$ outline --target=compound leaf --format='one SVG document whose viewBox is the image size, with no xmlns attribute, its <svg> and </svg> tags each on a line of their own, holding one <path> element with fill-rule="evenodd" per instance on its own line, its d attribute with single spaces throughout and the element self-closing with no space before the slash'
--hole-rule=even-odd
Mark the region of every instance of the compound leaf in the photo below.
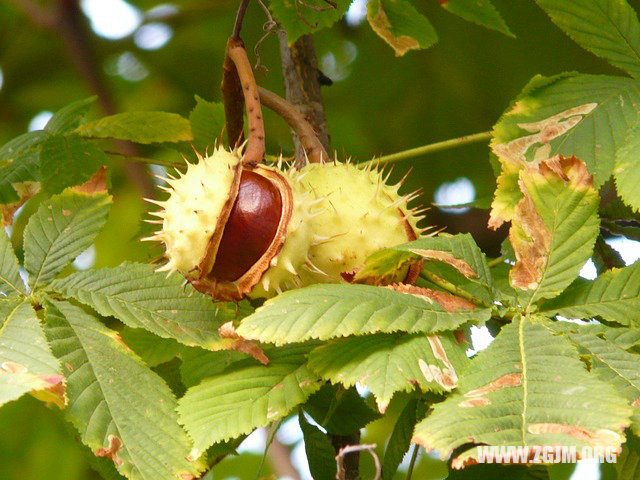
<svg viewBox="0 0 640 480">
<path fill-rule="evenodd" d="M 627 138 L 629 127 L 635 124 L 638 118 L 638 113 L 634 105 L 640 104 L 640 84 L 635 80 L 627 78 L 570 73 L 548 78 L 540 76 L 534 77 L 494 127 L 492 149 L 502 163 L 502 173 L 498 181 L 498 187 L 492 209 L 490 227 L 497 228 L 505 221 L 511 220 L 514 209 L 521 196 L 517 189 L 518 172 L 526 163 L 560 154 L 569 157 L 574 155 L 584 161 L 594 178 L 594 185 L 597 189 L 607 181 L 613 172 L 618 148 Z"/>
<path fill-rule="evenodd" d="M 80 433 L 82 441 L 93 450 L 96 455 L 111 458 L 120 473 L 132 480 L 178 479 L 196 477 L 204 467 L 198 459 L 199 453 L 192 449 L 191 443 L 177 421 L 176 400 L 167 384 L 122 343 L 118 335 L 78 307 L 64 301 L 47 301 L 45 305 L 46 331 L 54 353 L 65 367 L 69 405 L 65 411 Z"/>
<path fill-rule="evenodd" d="M 422 445 L 429 451 L 435 449 L 445 458 L 456 448 L 471 442 L 479 445 L 542 446 L 564 445 L 576 447 L 578 451 L 583 447 L 619 447 L 624 440 L 623 429 L 630 424 L 631 409 L 626 400 L 618 395 L 614 387 L 585 370 L 576 350 L 567 338 L 553 334 L 548 327 L 548 320 L 527 316 L 517 318 L 503 328 L 491 345 L 476 356 L 460 381 L 457 389 L 444 402 L 434 405 L 432 413 L 416 426 L 413 441 Z M 460 452 L 452 461 L 453 468 L 458 468 L 473 462 L 477 455 L 477 449 L 473 447 Z"/>
</svg>

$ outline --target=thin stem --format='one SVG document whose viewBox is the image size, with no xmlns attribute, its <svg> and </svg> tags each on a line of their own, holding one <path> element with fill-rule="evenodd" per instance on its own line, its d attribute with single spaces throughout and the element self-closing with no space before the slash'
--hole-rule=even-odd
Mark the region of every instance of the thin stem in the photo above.
<svg viewBox="0 0 640 480">
<path fill-rule="evenodd" d="M 416 461 L 419 451 L 419 447 L 416 443 L 415 445 L 414 443 L 413 450 L 410 462 L 407 472 L 406 476 L 406 480 L 411 480 L 411 479 Z"/>
<path fill-rule="evenodd" d="M 424 270 L 420 273 L 420 277 L 431 282 L 445 290 L 457 296 L 465 299 L 478 306 L 485 307 L 492 307 L 493 305 L 475 296 L 444 279 L 426 270 Z"/>
<path fill-rule="evenodd" d="M 231 37 L 236 40 L 240 40 L 240 33 L 242 26 L 243 20 L 248 6 L 249 0 L 242 0 L 237 12 L 236 18 L 233 31 Z"/>
<path fill-rule="evenodd" d="M 299 111 L 290 103 L 276 94 L 259 86 L 258 91 L 262 104 L 276 113 L 287 122 L 296 134 L 310 163 L 320 163 L 324 161 L 328 161 L 329 157 L 326 151 L 320 141 L 313 127 Z"/>
<path fill-rule="evenodd" d="M 499 257 L 492 259 L 487 262 L 487 265 L 491 268 L 492 268 L 501 264 L 505 262 L 506 258 L 505 256 L 499 256 Z"/>
<path fill-rule="evenodd" d="M 383 156 L 363 163 L 365 164 L 374 163 L 387 164 L 392 163 L 421 156 L 427 154 L 455 148 L 463 145 L 475 143 L 487 140 L 491 138 L 491 132 L 487 131 L 446 140 L 430 144 Z"/>
<path fill-rule="evenodd" d="M 247 147 L 244 153 L 243 162 L 250 164 L 255 164 L 260 162 L 264 159 L 265 153 L 265 134 L 260 101 L 256 82 L 242 40 L 230 38 L 227 47 L 227 56 L 233 62 L 241 85 L 248 121 L 249 134 Z"/>
</svg>

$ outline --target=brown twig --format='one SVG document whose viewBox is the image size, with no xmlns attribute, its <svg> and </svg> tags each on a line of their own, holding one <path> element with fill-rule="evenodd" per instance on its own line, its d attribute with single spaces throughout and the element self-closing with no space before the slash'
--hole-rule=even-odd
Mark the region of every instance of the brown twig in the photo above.
<svg viewBox="0 0 640 480">
<path fill-rule="evenodd" d="M 223 64 L 223 78 L 221 88 L 225 113 L 225 128 L 230 146 L 237 146 L 243 142 L 244 138 L 244 119 L 243 115 L 244 109 L 244 96 L 242 90 L 242 86 L 234 63 L 231 59 L 227 53 Z M 228 52 L 233 39 L 229 39 L 226 50 Z"/>
<path fill-rule="evenodd" d="M 241 85 L 248 121 L 248 127 L 249 131 L 248 144 L 244 154 L 243 161 L 249 164 L 255 164 L 260 162 L 264 159 L 265 151 L 265 139 L 264 126 L 259 95 L 253 72 L 246 53 L 243 42 L 238 39 L 230 38 L 228 43 L 227 54 L 228 58 L 233 62 Z"/>
<path fill-rule="evenodd" d="M 234 28 L 232 33 L 231 38 L 235 40 L 240 40 L 240 33 L 245 14 L 248 6 L 249 0 L 242 0 L 242 1 L 237 12 Z"/>
<path fill-rule="evenodd" d="M 316 135 L 326 151 L 330 150 L 329 134 L 325 117 L 322 97 L 320 89 L 319 73 L 312 35 L 304 35 L 290 46 L 284 29 L 278 32 L 282 61 L 282 67 L 285 86 L 286 98 L 308 121 L 312 125 Z M 294 141 L 296 148 L 297 166 L 303 166 L 306 161 L 303 144 L 294 132 Z"/>
<path fill-rule="evenodd" d="M 272 110 L 285 120 L 296 134 L 310 163 L 320 163 L 323 161 L 328 161 L 329 157 L 324 147 L 320 141 L 313 127 L 299 111 L 291 104 L 276 94 L 262 87 L 258 87 L 261 103 L 268 108 Z"/>
<path fill-rule="evenodd" d="M 337 474 L 336 478 L 339 480 L 349 480 L 348 471 L 344 465 L 344 460 L 347 454 L 351 454 L 366 450 L 372 455 L 375 467 L 375 475 L 373 480 L 379 480 L 381 477 L 381 466 L 380 461 L 375 451 L 376 444 L 360 444 L 358 445 L 349 445 L 340 449 L 336 457 L 337 469 Z"/>
</svg>

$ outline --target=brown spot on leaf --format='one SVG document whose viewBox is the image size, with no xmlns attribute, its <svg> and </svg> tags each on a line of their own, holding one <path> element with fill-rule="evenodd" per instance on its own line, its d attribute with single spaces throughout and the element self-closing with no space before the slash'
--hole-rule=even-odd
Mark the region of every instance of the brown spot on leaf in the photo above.
<svg viewBox="0 0 640 480">
<path fill-rule="evenodd" d="M 467 338 L 465 333 L 463 330 L 459 329 L 453 332 L 454 336 L 455 339 L 458 344 L 462 344 L 467 342 Z"/>
<path fill-rule="evenodd" d="M 236 331 L 232 321 L 228 321 L 219 327 L 218 331 L 221 338 L 235 340 L 234 342 L 229 343 L 226 349 L 231 350 L 235 350 L 249 355 L 264 365 L 268 364 L 269 360 L 262 349 L 258 344 L 240 337 Z"/>
<path fill-rule="evenodd" d="M 103 193 L 107 191 L 107 166 L 101 166 L 98 170 L 88 181 L 81 185 L 73 187 L 72 188 L 74 191 L 91 195 Z"/>
<path fill-rule="evenodd" d="M 633 406 L 637 407 L 640 406 L 640 397 L 639 397 L 632 403 L 632 407 Z"/>
<path fill-rule="evenodd" d="M 487 405 L 491 403 L 491 402 L 488 398 L 484 397 L 475 397 L 477 398 L 473 398 L 461 401 L 458 405 L 462 408 L 470 408 L 474 407 Z"/>
<path fill-rule="evenodd" d="M 492 381 L 489 385 L 482 387 L 478 389 L 472 390 L 464 394 L 465 397 L 476 397 L 481 396 L 486 394 L 506 387 L 510 387 L 517 386 L 521 384 L 522 377 L 522 373 L 511 373 L 502 376 Z"/>
<path fill-rule="evenodd" d="M 476 308 L 476 306 L 467 300 L 445 292 L 422 287 L 418 287 L 413 285 L 399 284 L 393 284 L 385 287 L 398 292 L 412 295 L 422 299 L 430 303 L 436 302 L 446 310 L 449 312 L 455 313 L 459 310 L 472 310 Z"/>
<path fill-rule="evenodd" d="M 68 400 L 66 396 L 66 387 L 64 381 L 64 375 L 56 374 L 51 374 L 47 375 L 38 375 L 38 378 L 43 381 L 43 387 L 34 391 L 30 392 L 32 396 L 44 402 L 53 404 L 63 409 L 67 403 Z"/>
<path fill-rule="evenodd" d="M 532 434 L 565 434 L 595 446 L 612 446 L 620 443 L 621 437 L 619 433 L 606 429 L 599 429 L 595 431 L 573 425 L 557 423 L 535 423 L 528 426 L 527 430 Z"/>
<path fill-rule="evenodd" d="M 17 362 L 7 361 L 0 364 L 0 374 L 16 374 L 27 373 L 27 367 L 21 364 L 15 363 Z"/>
<path fill-rule="evenodd" d="M 546 180 L 561 179 L 575 189 L 591 189 L 593 180 L 584 163 L 575 157 L 566 158 L 558 155 L 535 164 L 530 164 L 521 172 L 518 184 L 523 196 L 517 205 L 509 234 L 509 238 L 515 253 L 516 263 L 510 273 L 510 279 L 513 286 L 522 289 L 535 289 L 541 280 L 548 261 L 552 239 L 551 234 L 536 207 L 532 197 L 525 184 L 525 178 L 535 179 L 541 176 Z"/>
<path fill-rule="evenodd" d="M 0 206 L 0 210 L 2 211 L 2 226 L 4 227 L 12 224 L 15 212 L 29 199 L 40 191 L 40 183 L 28 181 L 26 182 L 11 184 L 20 198 L 17 202 L 7 204 Z"/>
<path fill-rule="evenodd" d="M 129 351 L 132 351 L 130 347 L 124 341 L 119 333 L 114 333 L 113 336 L 114 339 L 123 346 Z"/>
<path fill-rule="evenodd" d="M 65 209 L 64 210 L 63 208 L 62 213 L 64 216 L 68 216 L 72 214 L 72 211 Z"/>
<path fill-rule="evenodd" d="M 364 267 L 360 266 L 348 271 L 341 272 L 340 275 L 347 283 L 353 283 L 357 273 Z"/>
<path fill-rule="evenodd" d="M 372 0 L 372 2 L 376 2 L 377 10 L 374 15 L 369 15 L 368 17 L 371 28 L 394 49 L 396 58 L 402 56 L 408 51 L 412 49 L 419 49 L 420 45 L 418 41 L 412 37 L 404 35 L 399 35 L 397 36 L 392 33 L 392 27 L 386 14 L 382 7 L 380 0 Z"/>
<path fill-rule="evenodd" d="M 423 249 L 412 249 L 411 252 L 421 256 L 425 259 L 430 260 L 437 260 L 449 264 L 457 270 L 467 278 L 474 277 L 478 277 L 478 275 L 471 267 L 468 263 L 463 260 L 455 258 L 451 253 L 442 251 Z"/>
<path fill-rule="evenodd" d="M 105 457 L 111 459 L 115 464 L 119 466 L 123 464 L 123 461 L 118 457 L 118 453 L 122 446 L 122 442 L 120 438 L 114 435 L 109 435 L 108 438 L 109 443 L 107 448 L 101 448 L 95 451 L 95 456 Z"/>
<path fill-rule="evenodd" d="M 494 152 L 501 160 L 517 164 L 523 165 L 526 160 L 526 154 L 530 147 L 537 144 L 543 147 L 554 139 L 564 134 L 579 123 L 583 117 L 597 107 L 597 103 L 589 103 L 583 105 L 577 106 L 536 122 L 518 124 L 518 127 L 533 134 L 514 139 L 507 144 L 493 144 L 492 148 Z M 524 108 L 521 104 L 517 103 L 509 114 L 517 113 Z"/>
<path fill-rule="evenodd" d="M 68 362 L 66 363 L 65 364 L 66 369 L 70 372 L 73 372 L 74 371 L 73 366 L 69 363 Z"/>
</svg>

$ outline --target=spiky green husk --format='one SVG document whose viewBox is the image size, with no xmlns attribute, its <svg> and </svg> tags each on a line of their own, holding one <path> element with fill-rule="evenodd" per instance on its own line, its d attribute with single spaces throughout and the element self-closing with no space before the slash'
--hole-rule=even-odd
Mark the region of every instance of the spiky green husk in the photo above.
<svg viewBox="0 0 640 480">
<path fill-rule="evenodd" d="M 414 197 L 410 195 L 402 196 L 398 193 L 401 184 L 387 185 L 382 173 L 374 168 L 362 168 L 350 163 L 335 162 L 331 164 L 309 164 L 301 170 L 302 184 L 319 201 L 319 213 L 309 221 L 316 240 L 309 250 L 307 267 L 302 275 L 303 285 L 322 282 L 333 283 L 342 281 L 341 273 L 351 271 L 363 265 L 368 256 L 383 248 L 407 242 L 411 239 L 405 227 L 405 219 L 415 234 L 419 235 L 417 223 L 420 219 L 407 204 Z"/>
<path fill-rule="evenodd" d="M 204 256 L 209 242 L 228 197 L 235 176 L 234 169 L 242 161 L 237 151 L 228 151 L 217 147 L 211 155 L 204 157 L 198 154 L 198 163 L 188 165 L 187 171 L 176 178 L 170 178 L 166 180 L 170 187 L 170 196 L 165 202 L 156 202 L 165 210 L 157 213 L 163 217 L 162 229 L 152 238 L 164 243 L 167 263 L 158 270 L 163 271 L 172 271 L 177 270 L 187 277 L 197 275 L 196 268 Z"/>
<path fill-rule="evenodd" d="M 281 163 L 272 167 L 260 165 L 253 171 L 270 170 L 278 174 L 291 189 L 291 214 L 281 248 L 270 261 L 268 269 L 261 275 L 262 270 L 257 268 L 249 286 L 251 298 L 269 298 L 285 290 L 315 283 L 336 283 L 342 281 L 341 273 L 352 271 L 364 264 L 367 256 L 383 248 L 410 241 L 414 233 L 420 235 L 417 223 L 420 218 L 407 204 L 413 196 L 400 196 L 398 192 L 400 184 L 387 185 L 381 172 L 375 169 L 361 168 L 349 163 L 336 162 L 331 164 L 310 164 L 298 172 L 293 168 L 283 171 Z M 156 203 L 164 209 L 154 214 L 162 218 L 162 229 L 151 239 L 165 244 L 167 263 L 158 270 L 171 271 L 178 270 L 189 279 L 196 280 L 206 272 L 199 272 L 197 268 L 204 258 L 212 236 L 224 210 L 228 212 L 235 180 L 236 190 L 242 164 L 239 152 L 217 148 L 212 155 L 205 157 L 198 155 L 198 163 L 188 165 L 187 171 L 176 178 L 167 179 L 171 196 L 165 201 Z M 401 272 L 397 280 L 402 281 L 405 274 Z"/>
<path fill-rule="evenodd" d="M 287 179 L 291 187 L 294 201 L 292 214 L 287 229 L 285 241 L 280 251 L 271 261 L 270 267 L 263 275 L 249 296 L 253 298 L 270 298 L 283 291 L 301 286 L 300 273 L 307 260 L 307 253 L 314 240 L 314 236 L 310 223 L 310 219 L 314 214 L 314 202 L 311 194 L 305 190 L 299 180 L 299 172 L 292 168 L 282 172 L 280 163 L 278 168 L 266 167 L 279 172 Z"/>
</svg>

